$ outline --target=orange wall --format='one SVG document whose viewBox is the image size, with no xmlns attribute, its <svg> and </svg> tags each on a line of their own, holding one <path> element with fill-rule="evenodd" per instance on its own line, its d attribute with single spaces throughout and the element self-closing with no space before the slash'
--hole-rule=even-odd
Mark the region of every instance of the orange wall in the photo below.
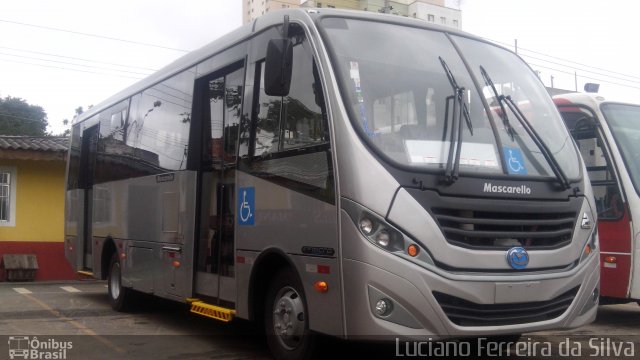
<svg viewBox="0 0 640 360">
<path fill-rule="evenodd" d="M 12 160 L 0 160 L 1 165 L 16 166 L 16 208 L 15 227 L 0 227 L 0 241 L 43 242 L 62 242 L 64 238 L 64 193 L 65 163 L 61 161 L 34 161 Z"/>
</svg>

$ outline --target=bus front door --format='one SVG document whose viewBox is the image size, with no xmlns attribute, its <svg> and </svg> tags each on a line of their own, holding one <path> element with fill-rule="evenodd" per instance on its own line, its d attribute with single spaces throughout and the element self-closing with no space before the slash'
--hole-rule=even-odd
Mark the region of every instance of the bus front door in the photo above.
<svg viewBox="0 0 640 360">
<path fill-rule="evenodd" d="M 214 300 L 216 304 L 227 307 L 234 307 L 236 298 L 234 233 L 235 227 L 234 217 L 235 205 L 236 153 L 240 118 L 243 77 L 243 69 L 236 67 L 229 71 L 216 74 L 199 82 L 198 88 L 203 110 L 204 146 L 200 184 L 200 223 L 197 250 L 197 267 L 195 283 L 196 297 Z"/>
<path fill-rule="evenodd" d="M 598 231 L 600 244 L 601 296 L 605 298 L 628 298 L 630 289 L 631 271 L 631 247 L 632 243 L 629 208 L 624 196 L 616 171 L 615 165 L 611 159 L 608 143 L 598 124 L 598 119 L 594 110 L 587 106 L 578 104 L 563 104 L 558 106 L 559 110 L 579 149 L 584 160 L 593 190 L 598 214 Z"/>
</svg>

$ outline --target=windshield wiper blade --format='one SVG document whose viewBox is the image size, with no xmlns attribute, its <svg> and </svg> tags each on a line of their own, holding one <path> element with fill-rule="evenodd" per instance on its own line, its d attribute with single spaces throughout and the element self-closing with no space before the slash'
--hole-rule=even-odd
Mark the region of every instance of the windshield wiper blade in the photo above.
<svg viewBox="0 0 640 360">
<path fill-rule="evenodd" d="M 458 85 L 450 69 L 442 57 L 438 57 L 455 94 L 446 98 L 445 106 L 448 110 L 449 102 L 453 98 L 452 123 L 448 157 L 445 169 L 445 181 L 451 184 L 455 182 L 458 178 L 461 153 L 462 137 L 462 118 L 464 118 L 468 129 L 473 136 L 473 128 L 468 108 L 464 100 L 464 96 L 465 88 Z M 445 133 L 446 131 L 446 125 L 448 121 L 448 112 L 445 112 Z"/>
<path fill-rule="evenodd" d="M 566 175 L 550 150 L 536 131 L 531 125 L 529 121 L 512 98 L 509 96 L 504 96 L 505 102 L 509 108 L 514 114 L 525 130 L 534 142 L 540 149 L 544 157 L 551 167 L 557 179 L 565 189 L 569 189 L 571 186 Z"/>
<path fill-rule="evenodd" d="M 505 100 L 504 95 L 499 95 L 495 86 L 495 85 L 482 65 L 480 67 L 480 71 L 486 85 L 490 87 L 493 93 L 495 98 L 499 105 L 501 110 L 500 114 L 499 114 L 503 122 L 503 124 L 512 141 L 514 141 L 515 133 L 514 129 L 511 127 L 509 119 L 506 110 L 504 106 L 504 102 Z"/>
</svg>

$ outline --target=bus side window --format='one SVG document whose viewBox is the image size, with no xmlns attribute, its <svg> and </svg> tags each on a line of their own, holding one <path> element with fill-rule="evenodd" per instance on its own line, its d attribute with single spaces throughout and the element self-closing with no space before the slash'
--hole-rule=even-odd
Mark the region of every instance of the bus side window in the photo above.
<svg viewBox="0 0 640 360">
<path fill-rule="evenodd" d="M 288 30 L 293 43 L 292 79 L 289 94 L 282 97 L 266 95 L 264 88 L 264 75 L 265 67 L 264 60 L 260 60 L 255 63 L 255 93 L 253 103 L 252 133 L 253 143 L 253 153 L 248 164 L 251 173 L 292 189 L 329 202 L 334 202 L 333 173 L 329 141 L 328 122 L 319 68 L 313 56 L 313 51 L 301 28 L 293 26 Z"/>
<path fill-rule="evenodd" d="M 291 86 L 289 94 L 285 97 L 267 96 L 264 90 L 264 62 L 258 63 L 257 68 L 260 79 L 260 85 L 256 124 L 255 147 L 254 156 L 259 157 L 291 149 L 311 146 L 328 142 L 325 105 L 317 65 L 313 57 L 310 45 L 303 34 L 293 36 L 293 69 Z"/>
</svg>

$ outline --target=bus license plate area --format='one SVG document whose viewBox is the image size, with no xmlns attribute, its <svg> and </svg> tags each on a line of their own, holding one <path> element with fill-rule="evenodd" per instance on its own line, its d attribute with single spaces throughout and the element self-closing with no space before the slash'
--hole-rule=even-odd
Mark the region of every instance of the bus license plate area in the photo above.
<svg viewBox="0 0 640 360">
<path fill-rule="evenodd" d="M 495 283 L 495 303 L 512 303 L 529 302 L 543 300 L 539 298 L 543 295 L 540 289 L 540 281 L 535 281 L 533 282 L 501 283 Z"/>
</svg>

